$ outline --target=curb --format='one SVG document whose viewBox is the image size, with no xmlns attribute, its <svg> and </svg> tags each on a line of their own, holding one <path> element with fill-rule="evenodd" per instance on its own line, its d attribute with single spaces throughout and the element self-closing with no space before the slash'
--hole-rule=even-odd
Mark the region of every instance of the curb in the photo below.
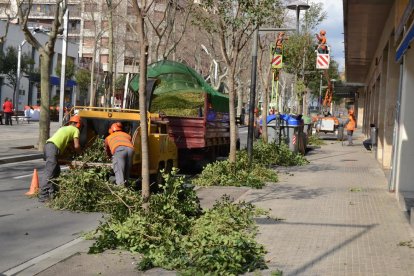
<svg viewBox="0 0 414 276">
<path fill-rule="evenodd" d="M 37 153 L 35 154 L 31 154 L 17 155 L 5 157 L 0 158 L 0 164 L 14 163 L 17 162 L 33 160 L 38 159 L 44 158 L 42 153 Z"/>
</svg>

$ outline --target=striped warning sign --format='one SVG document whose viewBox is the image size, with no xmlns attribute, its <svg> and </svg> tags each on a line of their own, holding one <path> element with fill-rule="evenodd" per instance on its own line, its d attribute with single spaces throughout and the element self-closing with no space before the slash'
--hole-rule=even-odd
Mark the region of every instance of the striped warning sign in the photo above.
<svg viewBox="0 0 414 276">
<path fill-rule="evenodd" d="M 282 60 L 282 55 L 278 54 L 274 54 L 272 58 L 272 67 L 273 69 L 277 69 L 282 68 L 283 63 Z"/>
<path fill-rule="evenodd" d="M 296 143 L 296 135 L 293 135 L 292 140 L 292 144 L 295 145 Z"/>
<path fill-rule="evenodd" d="M 319 69 L 329 69 L 330 58 L 329 54 L 317 54 L 317 59 L 316 68 Z"/>
</svg>

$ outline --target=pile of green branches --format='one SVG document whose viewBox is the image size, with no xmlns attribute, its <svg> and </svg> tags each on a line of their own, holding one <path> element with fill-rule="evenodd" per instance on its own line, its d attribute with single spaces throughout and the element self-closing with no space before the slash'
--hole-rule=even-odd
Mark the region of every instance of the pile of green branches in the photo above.
<svg viewBox="0 0 414 276">
<path fill-rule="evenodd" d="M 72 169 L 64 172 L 53 182 L 58 191 L 53 199 L 49 204 L 51 208 L 65 210 L 91 212 L 97 212 L 114 213 L 112 212 L 128 213 L 126 206 L 136 206 L 141 204 L 141 198 L 135 191 L 114 185 L 108 181 L 110 172 L 110 167 L 76 167 Z"/>
<path fill-rule="evenodd" d="M 229 197 L 224 197 L 217 202 L 213 208 L 203 213 L 196 193 L 192 186 L 184 185 L 184 178 L 177 176 L 177 170 L 173 169 L 172 174 L 164 174 L 165 183 L 159 187 L 160 192 L 152 195 L 145 206 L 139 193 L 127 188 L 116 186 L 108 182 L 110 166 L 89 167 L 87 162 L 82 162 L 82 165 L 62 173 L 55 183 L 58 188 L 57 196 L 49 203 L 52 208 L 90 212 L 103 212 L 108 214 L 93 235 L 95 242 L 90 249 L 90 253 L 98 253 L 108 249 L 123 249 L 142 254 L 138 269 L 146 270 L 156 266 L 190 275 L 202 275 L 211 273 L 221 275 L 236 275 L 267 267 L 264 260 L 265 248 L 255 241 L 257 230 L 254 218 L 265 213 L 248 203 L 232 203 Z M 85 152 L 79 161 L 102 160 L 96 153 Z M 95 146 L 88 149 L 95 152 Z M 103 145 L 96 142 L 97 147 Z"/>
<path fill-rule="evenodd" d="M 215 207 L 202 214 L 197 195 L 194 190 L 183 185 L 183 178 L 174 176 L 177 172 L 173 169 L 173 174 L 166 177 L 165 185 L 161 187 L 162 193 L 151 195 L 148 209 L 137 208 L 127 216 L 114 215 L 97 229 L 95 243 L 90 249 L 90 253 L 102 252 L 107 249 L 123 248 L 135 252 L 141 253 L 143 257 L 138 266 L 140 270 L 146 270 L 156 266 L 171 270 L 176 270 L 188 275 L 212 273 L 217 274 L 239 274 L 265 267 L 264 257 L 265 253 L 264 247 L 255 241 L 256 227 L 253 218 L 264 213 L 248 203 L 233 204 L 227 196 L 216 202 Z"/>
<path fill-rule="evenodd" d="M 250 165 L 246 149 L 238 152 L 234 165 L 227 160 L 215 162 L 207 165 L 199 176 L 193 180 L 193 184 L 201 186 L 246 186 L 254 188 L 262 188 L 266 182 L 277 182 L 278 178 L 276 172 L 268 167 L 277 165 L 282 166 L 300 166 L 309 163 L 302 155 L 291 151 L 286 144 L 279 145 L 275 143 L 264 143 L 259 141 L 254 144 L 253 151 L 253 159 Z"/>
<path fill-rule="evenodd" d="M 290 150 L 288 146 L 284 143 L 279 144 L 275 142 L 269 143 L 264 143 L 260 140 L 254 144 L 253 153 L 253 161 L 264 166 L 302 166 L 308 164 L 309 162 L 304 156 L 299 153 L 296 153 Z"/>
<path fill-rule="evenodd" d="M 308 144 L 314 146 L 319 146 L 327 144 L 323 141 L 318 135 L 310 135 L 308 138 Z"/>
<path fill-rule="evenodd" d="M 253 162 L 252 164 L 249 164 L 248 156 L 246 150 L 237 152 L 236 163 L 230 163 L 229 160 L 218 161 L 208 164 L 197 178 L 193 179 L 193 184 L 200 186 L 245 186 L 260 189 L 265 185 L 265 182 L 277 182 L 278 180 L 277 173 L 274 171 L 261 164 Z"/>
<path fill-rule="evenodd" d="M 166 93 L 154 96 L 150 108 L 150 112 L 161 112 L 167 115 L 174 116 L 185 116 L 194 117 L 198 116 L 199 107 L 201 109 L 204 105 L 204 94 L 197 92 L 184 92 L 176 93 L 172 92 L 170 93 Z"/>
</svg>

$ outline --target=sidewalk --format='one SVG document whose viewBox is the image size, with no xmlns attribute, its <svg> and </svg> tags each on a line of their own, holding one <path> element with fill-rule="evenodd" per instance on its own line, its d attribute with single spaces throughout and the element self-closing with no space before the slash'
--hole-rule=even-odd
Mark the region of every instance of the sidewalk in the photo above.
<svg viewBox="0 0 414 276">
<path fill-rule="evenodd" d="M 257 190 L 242 188 L 216 188 L 200 189 L 200 196 L 208 201 L 226 192 L 241 200 L 250 201 L 260 207 L 271 210 L 271 215 L 274 219 L 257 219 L 260 232 L 258 239 L 268 250 L 267 258 L 269 269 L 262 271 L 262 275 L 271 275 L 272 271 L 282 270 L 285 275 L 414 275 L 414 248 L 409 247 L 414 239 L 412 230 L 404 214 L 399 208 L 394 194 L 388 192 L 385 175 L 370 152 L 366 151 L 362 144 L 362 136 L 357 131 L 353 147 L 343 146 L 337 141 L 326 141 L 327 144 L 308 152 L 307 157 L 311 164 L 303 167 L 278 168 L 280 182 L 267 184 L 263 189 Z M 175 275 L 175 273 L 159 269 L 155 269 L 142 273 L 136 271 L 137 257 L 120 250 L 110 251 L 97 255 L 86 254 L 90 241 L 81 241 L 74 246 L 56 251 L 18 275 L 153 275 Z"/>
<path fill-rule="evenodd" d="M 30 160 L 42 158 L 43 154 L 36 149 L 38 143 L 39 131 L 39 122 L 20 122 L 17 124 L 13 121 L 13 126 L 5 125 L 0 125 L 0 164 Z M 59 127 L 58 122 L 51 122 L 50 127 L 51 136 Z"/>
<path fill-rule="evenodd" d="M 397 244 L 413 240 L 413 233 L 405 216 L 399 208 L 394 194 L 388 192 L 385 175 L 370 152 L 366 151 L 362 144 L 362 135 L 358 134 L 354 146 L 341 146 L 341 142 L 329 141 L 320 149 L 310 152 L 307 157 L 311 163 L 305 167 L 281 169 L 279 183 L 267 186 L 262 190 L 252 190 L 244 199 L 264 208 L 271 208 L 271 215 L 284 220 L 281 221 L 258 220 L 261 230 L 259 241 L 265 244 L 268 251 L 269 271 L 279 269 L 288 275 L 414 275 L 414 249 Z"/>
</svg>

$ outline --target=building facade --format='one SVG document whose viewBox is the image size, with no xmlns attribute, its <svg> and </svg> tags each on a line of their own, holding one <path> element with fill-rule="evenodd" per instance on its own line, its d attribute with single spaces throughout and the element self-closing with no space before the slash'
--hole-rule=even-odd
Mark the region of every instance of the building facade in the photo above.
<svg viewBox="0 0 414 276">
<path fill-rule="evenodd" d="M 347 81 L 360 83 L 364 86 L 357 91 L 358 125 L 369 139 L 377 134 L 377 139 L 374 139 L 373 153 L 388 177 L 388 187 L 390 192 L 394 192 L 401 208 L 411 214 L 411 209 L 414 205 L 414 172 L 411 167 L 414 160 L 414 110 L 412 106 L 414 102 L 414 51 L 411 47 L 414 39 L 414 0 L 391 0 L 369 1 L 343 0 L 344 12 L 346 76 Z"/>
<path fill-rule="evenodd" d="M 39 80 L 21 74 L 20 84 L 18 89 L 19 93 L 14 98 L 14 93 L 13 88 L 8 85 L 7 80 L 3 75 L 0 87 L 0 97 L 2 103 L 6 97 L 14 100 L 14 105 L 17 110 L 23 110 L 26 105 L 40 105 L 40 89 Z M 3 46 L 3 51 L 10 47 L 17 49 L 19 45 L 22 45 L 21 50 L 22 55 L 26 54 L 34 60 L 33 70 L 35 71 L 40 70 L 40 57 L 38 51 L 33 48 L 29 43 L 26 43 L 24 35 L 19 26 L 15 24 L 10 24 L 7 37 L 5 39 Z M 55 45 L 55 54 L 52 63 L 52 74 L 50 77 L 51 91 L 52 104 L 54 99 L 58 98 L 60 94 L 60 76 L 57 75 L 56 70 L 61 63 L 63 38 L 58 38 Z M 71 81 L 67 81 L 65 95 L 65 102 L 72 104 L 76 103 L 77 95 L 76 83 L 72 80 Z M 67 58 L 72 60 L 76 66 L 78 63 L 78 45 L 70 42 L 67 45 Z M 39 40 L 40 43 L 44 44 L 48 39 L 48 34 L 40 30 L 34 34 L 35 38 Z M 0 21 L 0 37 L 5 34 L 6 25 L 5 21 Z"/>
</svg>

